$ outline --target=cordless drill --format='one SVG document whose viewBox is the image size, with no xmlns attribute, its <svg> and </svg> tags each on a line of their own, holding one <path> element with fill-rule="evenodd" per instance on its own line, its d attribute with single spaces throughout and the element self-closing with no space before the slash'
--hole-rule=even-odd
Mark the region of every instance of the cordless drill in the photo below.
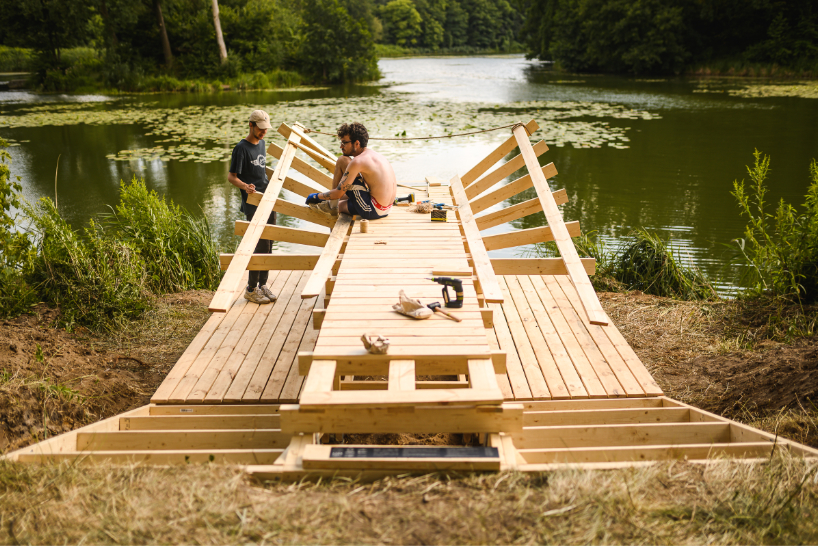
<svg viewBox="0 0 818 546">
<path fill-rule="evenodd" d="M 462 280 L 449 277 L 435 277 L 427 279 L 445 286 L 441 289 L 446 308 L 461 308 L 463 305 L 464 297 Z M 449 294 L 448 289 L 449 285 L 454 288 L 456 296 L 456 300 L 452 301 Z"/>
</svg>

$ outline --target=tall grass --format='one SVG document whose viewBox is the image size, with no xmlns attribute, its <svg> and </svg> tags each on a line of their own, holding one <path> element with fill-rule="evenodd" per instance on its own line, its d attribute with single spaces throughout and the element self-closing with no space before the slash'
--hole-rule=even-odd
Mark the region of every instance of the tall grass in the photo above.
<svg viewBox="0 0 818 546">
<path fill-rule="evenodd" d="M 25 72 L 29 71 L 33 68 L 34 56 L 32 50 L 24 48 L 20 48 L 0 46 L 0 72 Z"/>
<path fill-rule="evenodd" d="M 119 205 L 109 214 L 103 216 L 103 222 L 111 236 L 126 243 L 142 256 L 148 276 L 147 287 L 156 294 L 194 289 L 216 289 L 220 279 L 220 268 L 217 249 L 206 216 L 195 217 L 172 202 L 168 202 L 154 191 L 148 190 L 143 180 L 137 180 L 135 176 L 129 184 L 122 183 Z"/>
<path fill-rule="evenodd" d="M 770 169 L 770 158 L 755 150 L 753 167 L 747 166 L 750 183 L 735 181 L 732 195 L 737 199 L 742 215 L 748 220 L 743 237 L 735 241 L 748 265 L 740 282 L 748 289 L 747 295 L 765 295 L 784 298 L 799 303 L 813 303 L 818 301 L 818 164 L 814 159 L 809 168 L 810 182 L 801 212 L 781 199 L 773 214 L 768 211 L 766 180 Z"/>
</svg>

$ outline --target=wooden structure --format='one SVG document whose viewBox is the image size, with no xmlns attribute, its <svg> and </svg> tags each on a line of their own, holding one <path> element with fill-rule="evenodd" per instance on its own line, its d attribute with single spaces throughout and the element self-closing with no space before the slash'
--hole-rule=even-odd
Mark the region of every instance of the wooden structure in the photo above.
<svg viewBox="0 0 818 546">
<path fill-rule="evenodd" d="M 543 141 L 532 145 L 527 136 L 538 128 L 534 121 L 514 127 L 513 135 L 470 171 L 446 184 L 429 178 L 415 193 L 455 207 L 443 224 L 398 207 L 363 233 L 353 217 L 330 218 L 278 196 L 282 187 L 302 196 L 330 187 L 331 177 L 295 155 L 297 150 L 331 172 L 335 158 L 297 126 L 278 129 L 288 141 L 283 148 L 273 144 L 268 151 L 280 159 L 265 195 L 252 194 L 260 211 L 252 222 L 236 222 L 236 233 L 244 236 L 235 254 L 221 256 L 225 276 L 209 307 L 213 314 L 154 395 L 150 405 L 12 453 L 9 457 L 23 461 L 74 459 L 121 462 L 136 460 L 156 464 L 214 461 L 242 464 L 260 478 L 398 473 L 453 469 L 537 471 L 567 465 L 611 467 L 675 458 L 704 461 L 719 457 L 766 458 L 776 448 L 811 457 L 818 452 L 667 398 L 602 309 L 587 276 L 595 270 L 593 260 L 579 258 L 570 238 L 581 234 L 578 222 L 564 222 L 557 206 L 568 200 L 565 190 L 552 191 L 546 179 L 557 174 L 553 163 L 542 167 L 537 158 L 548 149 Z M 457 276 L 463 280 L 465 301 L 457 323 L 437 315 L 419 322 L 391 311 L 401 289 L 426 303 L 441 301 L 441 287 L 427 280 L 432 276 Z M 439 433 L 464 433 L 482 442 L 481 448 L 356 446 L 321 443 L 348 433 Z M 279 297 L 275 304 L 258 306 L 238 297 L 244 289 L 247 270 L 272 270 L 269 282 Z M 562 257 L 551 259 L 492 259 L 489 250 L 555 240 Z M 549 226 L 483 237 L 480 231 L 542 210 Z M 316 254 L 252 254 L 259 237 L 317 247 Z M 310 230 L 264 225 L 271 210 L 317 224 Z M 392 342 L 387 355 L 368 354 L 360 339 L 364 333 L 385 335 Z M 485 210 L 533 186 L 538 197 L 491 213 Z M 499 183 L 525 165 L 529 174 L 498 187 Z M 517 147 L 521 154 L 491 169 Z M 291 179 L 291 169 L 303 174 L 309 181 Z"/>
</svg>

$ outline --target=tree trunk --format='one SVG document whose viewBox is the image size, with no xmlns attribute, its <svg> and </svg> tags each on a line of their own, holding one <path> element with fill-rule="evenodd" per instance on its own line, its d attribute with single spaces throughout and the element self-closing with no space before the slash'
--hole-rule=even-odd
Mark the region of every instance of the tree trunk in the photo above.
<svg viewBox="0 0 818 546">
<path fill-rule="evenodd" d="M 173 63 L 173 58 L 161 8 L 160 0 L 154 0 L 154 6 L 161 37 L 166 68 L 170 68 Z"/>
<path fill-rule="evenodd" d="M 108 35 L 108 39 L 109 41 L 108 46 L 115 49 L 118 45 L 118 40 L 114 29 L 113 24 L 110 19 L 109 14 L 105 0 L 102 0 L 100 7 L 100 13 L 103 19 L 105 28 Z"/>
<path fill-rule="evenodd" d="M 222 33 L 219 14 L 218 0 L 212 0 L 212 7 L 214 23 L 219 51 L 219 56 L 221 64 L 225 64 L 227 61 L 227 52 Z"/>
</svg>

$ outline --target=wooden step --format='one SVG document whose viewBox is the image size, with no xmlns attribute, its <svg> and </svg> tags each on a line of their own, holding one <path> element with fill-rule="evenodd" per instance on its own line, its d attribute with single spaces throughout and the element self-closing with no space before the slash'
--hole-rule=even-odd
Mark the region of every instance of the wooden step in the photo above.
<svg viewBox="0 0 818 546">
<path fill-rule="evenodd" d="M 476 471 L 499 471 L 501 462 L 497 448 L 477 448 L 442 446 L 357 446 L 353 445 L 337 446 L 311 444 L 305 447 L 302 458 L 303 469 L 384 470 L 438 471 L 447 470 Z"/>
<path fill-rule="evenodd" d="M 259 429 L 251 430 L 141 431 L 83 432 L 77 434 L 76 447 L 77 451 L 160 450 L 244 449 L 260 449 L 283 448 L 290 442 L 290 435 L 282 433 L 280 429 Z"/>
<path fill-rule="evenodd" d="M 273 464 L 283 452 L 282 448 L 276 449 L 222 449 L 200 450 L 167 450 L 161 451 L 151 450 L 103 451 L 88 451 L 53 453 L 24 453 L 19 455 L 18 460 L 22 462 L 39 462 L 37 463 L 72 461 L 83 463 L 96 463 L 127 464 L 140 463 L 156 465 L 194 464 L 215 463 L 251 465 L 256 464 Z"/>
</svg>

